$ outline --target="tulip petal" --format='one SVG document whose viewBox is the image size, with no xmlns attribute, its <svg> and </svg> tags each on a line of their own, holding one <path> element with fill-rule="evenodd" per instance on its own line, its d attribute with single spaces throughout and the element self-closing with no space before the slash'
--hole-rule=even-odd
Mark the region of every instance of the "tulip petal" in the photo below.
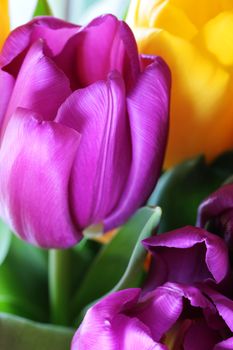
<svg viewBox="0 0 233 350">
<path fill-rule="evenodd" d="M 106 79 L 109 72 L 113 70 L 118 70 L 123 76 L 126 83 L 126 87 L 131 86 L 135 81 L 139 72 L 139 62 L 137 48 L 133 34 L 127 25 L 112 15 L 105 15 L 95 19 L 89 24 L 81 29 L 78 34 L 69 40 L 65 48 L 56 59 L 57 63 L 72 81 L 73 75 L 76 75 L 79 86 L 84 87 L 98 80 Z M 104 40 L 99 40 L 99 38 L 104 38 Z M 70 65 L 72 61 L 74 66 Z"/>
<path fill-rule="evenodd" d="M 77 54 L 76 69 L 77 73 L 80 78 L 83 85 L 87 85 L 97 80 L 105 79 L 109 71 L 117 69 L 120 73 L 127 74 L 132 68 L 132 77 L 129 77 L 134 80 L 139 72 L 139 66 L 138 55 L 135 41 L 132 33 L 124 22 L 117 20 L 117 18 L 111 15 L 100 17 L 92 21 L 80 34 L 83 39 Z M 105 40 L 96 40 L 96 38 L 100 38 L 104 36 Z"/>
<path fill-rule="evenodd" d="M 197 226 L 201 227 L 205 227 L 208 222 L 212 219 L 219 217 L 224 213 L 229 210 L 233 209 L 233 186 L 232 184 L 228 184 L 226 185 L 221 187 L 204 200 L 199 207 L 198 212 Z"/>
<path fill-rule="evenodd" d="M 50 17 L 38 17 L 30 22 L 17 28 L 11 32 L 3 47 L 0 57 L 0 66 L 2 67 L 8 65 L 12 62 L 12 66 L 7 66 L 8 72 L 13 73 L 17 76 L 18 69 L 22 63 L 25 53 L 26 49 L 28 49 L 31 44 L 39 39 L 45 40 L 46 44 L 51 52 L 52 55 L 57 55 L 62 49 L 69 38 L 73 35 L 79 30 L 79 26 L 74 25 L 56 18 Z"/>
<path fill-rule="evenodd" d="M 135 30 L 135 35 L 138 43 L 139 51 L 149 55 L 157 54 L 162 56 L 169 66 L 172 72 L 172 85 L 170 130 L 165 162 L 165 167 L 169 167 L 183 160 L 199 154 L 207 154 L 209 160 L 213 159 L 213 157 L 227 149 L 232 148 L 232 100 L 231 98 L 233 91 L 230 72 L 210 57 L 209 53 L 202 51 L 190 42 L 169 33 L 163 30 L 148 28 L 139 28 Z M 224 118 L 219 118 L 219 115 L 224 115 Z M 189 111 L 189 117 L 187 117 L 187 111 Z"/>
<path fill-rule="evenodd" d="M 7 109 L 14 86 L 15 80 L 11 75 L 6 72 L 2 70 L 0 70 L 0 89 L 1 93 L 0 104 L 0 130 L 4 121 L 4 117 Z"/>
<path fill-rule="evenodd" d="M 148 333 L 148 329 L 139 320 L 135 319 L 131 319 L 123 315 L 117 315 L 114 321 L 109 322 L 109 333 L 111 334 L 106 334 L 108 322 L 106 319 L 105 323 L 101 326 L 105 325 L 104 329 L 105 332 L 102 330 L 97 333 L 93 332 L 94 326 L 89 325 L 89 334 L 84 335 L 80 335 L 81 341 L 78 339 L 74 340 L 72 346 L 72 350 L 86 350 L 84 349 L 97 350 L 101 349 L 116 350 L 120 349 L 129 350 L 133 349 L 136 350 L 167 350 L 167 348 L 161 344 L 156 343 L 151 337 Z"/>
<path fill-rule="evenodd" d="M 233 337 L 230 338 L 219 343 L 212 349 L 214 350 L 232 350 L 233 348 Z"/>
<path fill-rule="evenodd" d="M 19 72 L 14 88 L 8 107 L 2 132 L 3 133 L 10 117 L 17 107 L 23 107 L 32 110 L 36 113 L 43 115 L 45 120 L 53 120 L 61 103 L 69 96 L 71 92 L 68 80 L 62 71 L 60 71 L 52 61 L 43 54 L 43 47 L 42 42 L 38 41 L 30 49 L 27 54 Z"/>
<path fill-rule="evenodd" d="M 199 28 L 210 19 L 217 15 L 221 11 L 233 9 L 232 0 L 217 0 L 213 2 L 212 0 L 199 1 L 195 0 L 153 0 L 155 1 L 146 0 L 142 1 L 138 0 L 132 0 L 129 9 L 127 19 L 131 26 L 150 27 L 164 28 L 174 34 L 185 35 L 183 32 L 177 32 L 177 25 L 179 29 L 179 25 L 178 18 L 183 25 L 183 31 L 190 31 L 194 25 Z M 176 27 L 169 22 L 177 23 Z"/>
<path fill-rule="evenodd" d="M 114 334 L 112 331 L 111 326 L 114 319 L 125 307 L 129 307 L 133 305 L 137 302 L 140 293 L 140 289 L 127 289 L 110 295 L 106 297 L 88 310 L 85 316 L 84 320 L 75 335 L 73 339 L 71 349 L 74 350 L 79 350 L 90 349 L 95 350 L 102 349 L 117 350 L 117 344 L 114 343 Z M 117 342 L 117 338 L 115 341 Z"/>
<path fill-rule="evenodd" d="M 211 336 L 211 339 L 204 339 L 204 345 L 215 344 L 220 340 L 208 326 L 204 318 L 195 320 L 188 319 L 185 327 L 180 333 L 180 328 L 176 327 L 178 322 L 186 319 L 192 309 L 196 308 L 199 314 L 200 310 L 213 312 L 216 313 L 216 309 L 212 303 L 198 288 L 186 285 L 167 283 L 142 297 L 140 294 L 140 289 L 129 289 L 110 294 L 95 305 L 89 309 L 79 329 L 74 336 L 72 344 L 72 350 L 78 350 L 89 349 L 93 350 L 102 349 L 116 350 L 120 349 L 124 350 L 137 349 L 174 349 L 168 345 L 177 343 L 176 340 L 171 343 L 169 337 L 174 337 L 185 336 L 187 331 L 196 334 L 201 334 L 200 323 L 204 325 L 203 329 L 208 331 L 207 336 Z M 189 349 L 190 337 L 189 335 L 185 341 L 187 350 Z M 185 314 L 187 306 L 188 314 Z M 160 341 L 166 345 L 159 344 Z M 183 341 L 178 339 L 180 344 Z M 184 302 L 185 298 L 188 304 Z"/>
<path fill-rule="evenodd" d="M 185 336 L 184 340 L 183 349 L 186 350 L 212 350 L 214 346 L 220 339 L 220 338 L 217 331 L 216 333 L 216 330 L 210 329 L 204 320 L 196 320 L 191 326 L 188 330 Z"/>
<path fill-rule="evenodd" d="M 116 350 L 120 349 L 129 350 L 133 349 L 138 350 L 167 350 L 167 347 L 154 341 L 150 334 L 150 329 L 138 319 L 134 317 L 127 316 L 127 310 L 134 307 L 138 299 L 140 291 L 139 289 L 130 289 L 111 294 L 95 305 L 87 312 L 83 322 L 73 338 L 71 349 L 74 350 L 85 350 L 83 349 L 97 350 L 101 349 Z"/>
<path fill-rule="evenodd" d="M 216 57 L 217 60 L 222 64 L 226 66 L 233 66 L 233 11 L 225 11 L 219 14 L 208 22 L 205 25 L 201 32 L 199 33 L 198 38 L 207 50 Z M 231 9 L 233 10 L 233 5 Z"/>
<path fill-rule="evenodd" d="M 141 322 L 135 318 L 131 319 L 123 315 L 118 315 L 115 320 L 113 326 L 115 333 L 115 339 L 119 341 L 116 341 L 119 345 L 114 349 L 135 350 L 167 350 L 167 347 L 154 341 L 150 334 L 149 329 Z"/>
<path fill-rule="evenodd" d="M 162 28 L 171 33 L 175 35 L 180 36 L 188 40 L 192 38 L 196 34 L 197 30 L 195 26 L 189 18 L 187 14 L 183 8 L 175 5 L 173 1 L 162 0 L 148 1 L 150 0 L 139 1 L 136 0 L 131 2 L 131 7 L 128 14 L 127 20 L 133 28 L 136 24 L 136 26 L 140 26 L 143 28 Z M 138 15 L 133 18 L 132 15 L 137 11 Z M 132 8 L 136 5 L 137 8 Z M 134 2 L 138 2 L 137 5 Z"/>
<path fill-rule="evenodd" d="M 46 122 L 33 112 L 23 109 L 17 109 L 10 121 L 6 130 L 1 147 L 0 158 L 0 209 L 1 215 L 10 225 L 13 230 L 22 238 L 33 244 L 39 245 L 46 248 L 64 248 L 75 244 L 81 237 L 73 223 L 69 208 L 69 184 L 71 168 L 77 151 L 80 136 L 76 131 L 53 122 Z"/>
<path fill-rule="evenodd" d="M 130 172 L 127 183 L 119 204 L 110 217 L 106 219 L 105 224 L 106 231 L 111 228 L 124 222 L 126 218 L 133 214 L 137 207 L 144 203 L 152 191 L 160 174 L 167 138 L 169 118 L 170 73 L 168 68 L 164 62 L 158 56 L 152 65 L 147 66 L 145 70 L 139 77 L 137 83 L 127 97 L 127 105 L 132 147 L 132 160 Z"/>
<path fill-rule="evenodd" d="M 167 281 L 173 282 L 193 284 L 194 283 L 206 281 L 209 279 L 214 279 L 216 283 L 220 283 L 227 275 L 229 271 L 228 255 L 227 248 L 222 239 L 215 235 L 204 230 L 189 226 L 175 230 L 156 236 L 150 238 L 143 241 L 144 246 L 153 253 L 155 260 L 156 270 L 160 271 L 158 275 L 152 272 L 152 277 L 150 278 L 151 288 L 164 283 Z"/>
<path fill-rule="evenodd" d="M 210 290 L 206 290 L 206 293 L 213 302 L 215 305 L 220 315 L 232 332 L 233 332 L 233 301 L 229 299 L 223 295 L 215 291 L 208 289 Z"/>
<path fill-rule="evenodd" d="M 207 21 L 215 16 L 220 12 L 227 10 L 233 9 L 233 5 L 231 0 L 217 0 L 213 2 L 212 0 L 199 1 L 193 0 L 185 1 L 187 0 L 170 0 L 177 6 L 182 8 L 188 16 L 192 22 L 193 23 L 199 28 L 201 28 Z M 184 30 L 186 29 L 185 27 Z"/>
<path fill-rule="evenodd" d="M 141 301 L 143 306 L 139 312 L 136 308 L 135 314 L 133 311 L 131 315 L 139 319 L 150 328 L 152 336 L 156 341 L 160 341 L 162 337 L 175 323 L 178 319 L 182 312 L 183 308 L 183 295 L 170 288 L 162 287 L 162 289 L 158 288 L 150 294 L 149 292 Z"/>
<path fill-rule="evenodd" d="M 72 206 L 74 215 L 80 228 L 85 228 L 91 224 L 97 224 L 112 211 L 118 202 L 126 182 L 131 161 L 130 144 L 127 115 L 125 109 L 125 93 L 124 84 L 119 73 L 114 72 L 109 75 L 108 81 L 100 81 L 86 88 L 77 90 L 69 97 L 61 107 L 56 118 L 57 122 L 62 123 L 77 130 L 82 136 L 71 179 Z"/>
<path fill-rule="evenodd" d="M 140 301 L 143 307 L 135 308 L 135 312 L 131 312 L 131 316 L 135 316 L 150 328 L 152 336 L 156 341 L 160 341 L 162 336 L 174 325 L 180 316 L 183 310 L 183 298 L 187 299 L 192 307 L 207 309 L 213 309 L 212 304 L 202 294 L 199 289 L 191 286 L 173 283 L 167 283 L 162 286 L 157 288 L 153 291 L 145 295 Z"/>
</svg>

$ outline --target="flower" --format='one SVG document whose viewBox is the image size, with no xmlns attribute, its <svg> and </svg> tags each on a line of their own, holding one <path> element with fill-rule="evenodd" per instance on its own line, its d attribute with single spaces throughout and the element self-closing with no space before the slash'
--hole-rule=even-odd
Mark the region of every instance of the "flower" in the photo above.
<svg viewBox="0 0 233 350">
<path fill-rule="evenodd" d="M 168 126 L 170 79 L 169 69 L 160 57 L 139 57 L 133 35 L 128 26 L 111 15 L 106 15 L 95 19 L 85 27 L 79 27 L 55 18 L 38 18 L 13 31 L 5 43 L 0 58 L 0 84 L 2 93 L 0 115 L 1 137 L 0 164 L 0 214 L 18 235 L 29 242 L 44 247 L 69 247 L 81 239 L 83 230 L 94 225 L 103 225 L 105 232 L 123 223 L 148 197 L 155 185 L 160 173 L 166 142 Z"/>
<path fill-rule="evenodd" d="M 85 349 L 94 350 L 100 349 L 123 350 L 133 349 L 138 350 L 150 350 L 154 349 L 163 350 L 224 350 L 233 347 L 233 301 L 217 290 L 218 285 L 224 280 L 228 270 L 228 260 L 227 249 L 222 239 L 204 230 L 190 227 L 178 230 L 147 239 L 144 243 L 158 259 L 153 267 L 153 276 L 160 275 L 161 261 L 166 269 L 166 277 L 151 290 L 147 291 L 139 289 L 127 289 L 109 295 L 90 308 L 75 335 L 72 342 L 71 350 L 81 350 Z M 215 280 L 216 285 L 209 286 L 208 278 Z M 190 276 L 187 271 L 191 272 Z"/>
<path fill-rule="evenodd" d="M 1 48 L 9 32 L 9 21 L 8 0 L 1 0 L 0 5 L 0 21 L 1 25 L 0 42 L 0 46 Z"/>
<path fill-rule="evenodd" d="M 181 283 L 191 285 L 202 283 L 211 283 L 218 284 L 223 280 L 228 278 L 230 268 L 229 265 L 227 248 L 223 240 L 219 237 L 203 229 L 190 226 L 185 227 L 152 237 L 143 241 L 144 247 L 153 254 L 153 263 L 147 285 L 147 289 L 152 289 L 167 282 Z"/>
<path fill-rule="evenodd" d="M 201 350 L 226 350 L 228 346 L 233 344 L 233 322 L 233 301 L 210 289 L 204 293 L 196 287 L 187 286 L 173 283 L 167 283 L 144 296 L 140 296 L 140 289 L 129 289 L 114 293 L 93 306 L 87 313 L 82 324 L 73 339 L 71 350 L 82 350 L 86 349 L 93 350 L 101 349 L 112 350 L 126 350 L 130 349 L 139 350 L 171 350 L 190 349 Z"/>
<path fill-rule="evenodd" d="M 169 167 L 187 158 L 204 153 L 210 161 L 223 151 L 233 147 L 232 130 L 232 109 L 233 75 L 232 71 L 233 61 L 233 0 L 200 1 L 160 0 L 132 0 L 127 20 L 134 32 L 141 53 L 162 55 L 171 68 L 173 85 L 171 100 L 171 119 L 167 153 L 165 159 L 165 166 Z"/>
<path fill-rule="evenodd" d="M 197 226 L 206 228 L 210 231 L 218 234 L 223 237 L 228 246 L 228 248 L 233 252 L 233 184 L 226 184 L 208 196 L 200 205 L 198 209 L 198 213 Z"/>
</svg>

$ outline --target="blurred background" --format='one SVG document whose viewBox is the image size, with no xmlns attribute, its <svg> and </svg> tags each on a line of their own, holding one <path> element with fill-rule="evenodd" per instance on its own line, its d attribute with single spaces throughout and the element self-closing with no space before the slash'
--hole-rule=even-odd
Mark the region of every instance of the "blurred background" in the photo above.
<svg viewBox="0 0 233 350">
<path fill-rule="evenodd" d="M 105 13 L 112 13 L 120 18 L 124 18 L 126 14 L 129 4 L 129 0 L 47 0 L 48 3 L 54 16 L 73 22 L 73 23 L 84 24 L 91 20 L 93 18 L 103 13 L 103 8 Z M 35 9 L 38 0 L 9 0 L 9 5 L 11 28 L 12 29 L 31 19 Z"/>
</svg>

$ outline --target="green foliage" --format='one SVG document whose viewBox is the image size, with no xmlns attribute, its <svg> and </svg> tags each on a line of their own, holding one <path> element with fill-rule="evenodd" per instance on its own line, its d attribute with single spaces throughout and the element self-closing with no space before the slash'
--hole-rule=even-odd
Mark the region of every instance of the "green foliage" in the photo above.
<svg viewBox="0 0 233 350">
<path fill-rule="evenodd" d="M 53 15 L 49 5 L 47 1 L 48 0 L 38 0 L 33 16 L 33 17 L 40 16 L 51 16 Z"/>
<path fill-rule="evenodd" d="M 217 158 L 212 163 L 207 164 L 203 156 L 190 160 L 186 161 L 165 172 L 161 177 L 153 193 L 148 202 L 149 205 L 158 205 L 163 209 L 163 214 L 158 232 L 164 232 L 187 225 L 195 225 L 198 207 L 202 200 L 208 196 L 212 192 L 216 190 L 227 178 L 233 174 L 233 152 L 226 152 Z"/>
<path fill-rule="evenodd" d="M 72 306 L 74 317 L 87 305 L 112 290 L 116 290 L 128 287 L 135 287 L 139 285 L 143 276 L 143 265 L 146 255 L 146 251 L 141 245 L 141 240 L 151 235 L 159 222 L 162 211 L 158 208 L 153 209 L 148 207 L 145 207 L 138 210 L 136 214 L 122 227 L 118 233 L 108 244 L 104 246 L 90 266 L 84 278 L 83 282 L 75 295 Z"/>
<path fill-rule="evenodd" d="M 47 275 L 47 251 L 34 247 L 22 241 L 13 235 L 11 243 L 4 261 L 0 267 L 0 312 L 7 312 L 40 321 L 44 321 L 48 320 L 48 298 Z"/>
<path fill-rule="evenodd" d="M 4 224 L 2 220 L 0 220 L 0 265 L 3 263 L 7 255 L 10 248 L 11 240 L 11 236 L 12 238 L 11 232 L 8 226 Z"/>
<path fill-rule="evenodd" d="M 43 350 L 69 350 L 71 341 L 74 331 L 71 329 L 33 322 L 19 317 L 3 313 L 0 313 L 0 349 L 5 350 Z"/>
</svg>

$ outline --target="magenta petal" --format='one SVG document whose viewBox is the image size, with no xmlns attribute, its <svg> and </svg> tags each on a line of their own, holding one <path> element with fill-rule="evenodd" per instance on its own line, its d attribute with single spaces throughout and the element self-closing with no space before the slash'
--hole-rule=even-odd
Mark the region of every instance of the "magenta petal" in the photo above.
<svg viewBox="0 0 233 350">
<path fill-rule="evenodd" d="M 85 317 L 79 329 L 74 336 L 72 344 L 72 350 L 82 350 L 86 349 L 95 350 L 101 349 L 120 350 L 168 349 L 165 345 L 159 344 L 166 339 L 167 333 L 175 327 L 178 337 L 180 329 L 176 328 L 177 322 L 185 320 L 189 314 L 185 314 L 187 305 L 190 303 L 192 311 L 196 308 L 196 316 L 201 315 L 200 311 L 210 309 L 211 311 L 215 310 L 214 306 L 210 300 L 197 288 L 190 286 L 171 283 L 167 283 L 141 298 L 140 290 L 136 289 L 123 290 L 119 292 L 109 295 L 90 308 Z M 214 336 L 215 342 L 211 341 L 214 346 L 220 339 Z M 187 328 L 179 334 L 183 337 Z M 188 318 L 188 327 L 193 323 Z M 208 328 L 206 323 L 203 317 L 203 322 L 206 328 Z M 207 333 L 212 336 L 214 332 Z M 189 303 L 184 303 L 185 298 Z"/>
<path fill-rule="evenodd" d="M 203 201 L 199 207 L 198 214 L 198 218 L 197 225 L 201 227 L 204 227 L 209 220 L 220 215 L 226 211 L 226 210 L 233 209 L 233 184 L 229 184 L 219 188 L 218 190 L 214 192 L 207 198 Z"/>
<path fill-rule="evenodd" d="M 233 350 L 233 337 L 230 338 L 219 343 L 212 349 L 214 350 Z"/>
<path fill-rule="evenodd" d="M 113 70 L 117 70 L 121 73 L 130 75 L 130 79 L 134 80 L 139 72 L 139 63 L 138 54 L 134 38 L 132 33 L 126 24 L 115 17 L 111 15 L 106 15 L 95 19 L 87 26 L 83 28 L 79 35 L 79 45 L 77 48 L 77 52 L 76 71 L 80 81 L 83 86 L 87 85 L 101 79 L 106 79 L 109 71 Z M 104 40 L 99 40 L 99 38 L 104 38 Z M 129 74 L 131 69 L 133 73 Z"/>
<path fill-rule="evenodd" d="M 212 304 L 202 294 L 199 289 L 195 287 L 172 283 L 167 283 L 162 286 L 147 294 L 139 301 L 143 306 L 134 312 L 131 316 L 135 316 L 150 328 L 153 338 L 157 341 L 161 341 L 162 336 L 174 325 L 180 316 L 183 310 L 183 298 L 187 299 L 193 307 L 208 309 L 213 309 Z"/>
<path fill-rule="evenodd" d="M 4 118 L 12 92 L 14 87 L 15 79 L 11 75 L 6 72 L 2 70 L 0 70 L 0 89 L 1 93 L 0 104 L 0 130 L 2 127 L 2 125 L 4 121 Z"/>
<path fill-rule="evenodd" d="M 72 342 L 71 350 L 84 350 L 88 349 L 93 350 L 105 349 L 112 350 L 118 350 L 117 345 L 118 339 L 114 340 L 115 336 L 111 326 L 116 316 L 117 317 L 120 312 L 124 310 L 124 307 L 129 307 L 134 305 L 137 301 L 140 293 L 140 289 L 129 289 L 127 290 L 123 290 L 117 293 L 114 293 L 106 297 L 88 310 L 82 323 L 75 335 Z"/>
<path fill-rule="evenodd" d="M 102 330 L 97 333 L 92 331 L 96 325 L 90 325 L 89 333 L 83 334 L 81 329 L 81 334 L 77 334 L 72 342 L 72 346 L 71 350 L 87 350 L 85 349 L 94 350 L 104 349 L 113 350 L 159 350 L 167 350 L 167 347 L 154 341 L 148 333 L 148 328 L 135 318 L 133 319 L 119 313 L 111 323 L 106 320 L 102 324 Z"/>
<path fill-rule="evenodd" d="M 150 280 L 153 285 L 151 288 L 164 283 L 167 281 L 192 284 L 205 281 L 210 278 L 214 279 L 217 283 L 221 282 L 227 274 L 229 270 L 228 255 L 227 248 L 223 240 L 216 236 L 202 229 L 189 226 L 175 230 L 156 236 L 150 238 L 143 241 L 144 246 L 154 254 L 155 260 L 155 269 L 159 271 L 158 278 L 156 273 L 152 274 L 154 278 Z"/>
<path fill-rule="evenodd" d="M 41 42 L 36 42 L 30 49 L 27 54 L 23 64 L 18 75 L 10 101 L 8 106 L 3 129 L 5 129 L 10 117 L 17 107 L 23 107 L 32 110 L 36 113 L 43 115 L 45 120 L 53 120 L 55 117 L 58 109 L 61 104 L 67 98 L 71 92 L 68 79 L 65 76 L 48 57 L 44 56 Z"/>
<path fill-rule="evenodd" d="M 151 337 L 149 328 L 138 319 L 135 317 L 127 316 L 125 313 L 136 305 L 139 296 L 140 290 L 134 289 L 128 289 L 108 296 L 92 307 L 87 313 L 79 329 L 74 336 L 72 343 L 71 350 L 98 350 L 102 349 L 113 350 L 132 350 L 167 350 L 166 346 L 159 344 Z"/>
<path fill-rule="evenodd" d="M 155 289 L 152 293 L 148 293 L 141 301 L 143 306 L 131 314 L 136 317 L 149 327 L 150 330 L 153 337 L 156 341 L 160 341 L 162 337 L 175 323 L 181 314 L 183 307 L 183 295 L 175 290 L 165 287 Z"/>
<path fill-rule="evenodd" d="M 70 173 L 77 150 L 80 138 L 80 135 L 75 131 L 62 125 L 52 122 L 47 122 L 41 121 L 39 116 L 30 111 L 19 108 L 11 119 L 6 130 L 1 147 L 0 158 L 0 209 L 1 215 L 10 225 L 13 230 L 22 238 L 34 244 L 49 248 L 64 248 L 74 244 L 82 237 L 73 224 L 69 209 L 69 187 Z"/>
<path fill-rule="evenodd" d="M 119 73 L 114 72 L 109 75 L 108 81 L 100 81 L 86 88 L 77 90 L 64 103 L 59 111 L 56 121 L 66 125 L 75 129 L 82 135 L 71 179 L 73 213 L 80 228 L 84 228 L 92 224 L 96 224 L 103 220 L 114 208 L 118 202 L 126 182 L 130 166 L 131 156 L 130 152 L 131 148 L 128 132 L 127 115 L 125 111 L 125 93 L 124 84 Z"/>
<path fill-rule="evenodd" d="M 218 311 L 222 318 L 233 333 L 233 301 L 229 299 L 221 294 L 215 291 L 209 289 L 207 292 L 206 290 L 206 292 L 215 305 Z"/>
<path fill-rule="evenodd" d="M 127 183 L 119 204 L 111 216 L 105 221 L 106 229 L 109 229 L 124 222 L 126 218 L 133 214 L 137 208 L 145 202 L 152 191 L 160 174 L 167 138 L 169 119 L 169 106 L 170 76 L 169 69 L 161 59 L 157 57 L 154 63 L 148 66 L 144 72 L 139 77 L 137 82 L 127 98 L 127 105 L 130 128 L 130 135 L 132 146 L 132 157 L 130 173 Z"/>
<path fill-rule="evenodd" d="M 152 337 L 150 336 L 150 332 L 149 328 L 145 326 L 142 322 L 135 318 L 131 318 L 121 314 L 117 316 L 112 325 L 112 331 L 114 331 L 115 335 L 115 350 L 121 349 L 124 350 L 167 350 L 167 347 L 154 341 Z"/>
<path fill-rule="evenodd" d="M 99 80 L 107 79 L 108 73 L 113 70 L 120 72 L 125 80 L 127 86 L 134 84 L 139 72 L 139 61 L 137 48 L 134 37 L 127 24 L 119 20 L 112 15 L 105 15 L 95 19 L 89 24 L 81 29 L 77 35 L 70 39 L 64 49 L 56 59 L 57 64 L 63 69 L 72 81 L 72 76 L 77 75 L 76 88 L 78 80 L 78 85 L 84 87 Z"/>
<path fill-rule="evenodd" d="M 72 24 L 53 17 L 37 17 L 30 22 L 17 28 L 11 32 L 4 45 L 0 57 L 0 66 L 2 67 L 7 65 L 12 62 L 12 66 L 7 68 L 17 74 L 17 69 L 21 63 L 22 59 L 24 55 L 23 53 L 25 49 L 29 48 L 31 44 L 39 39 L 43 39 L 53 55 L 57 55 L 61 51 L 68 39 L 72 36 L 79 30 L 79 26 L 74 25 Z M 13 62 L 11 61 L 16 60 Z"/>
<path fill-rule="evenodd" d="M 213 350 L 214 345 L 220 340 L 220 338 L 215 330 L 209 328 L 206 323 L 204 319 L 203 320 L 199 320 L 195 321 L 194 322 L 188 330 L 185 336 L 184 340 L 184 344 L 183 346 L 184 350 Z"/>
<path fill-rule="evenodd" d="M 233 184 L 229 184 L 221 187 L 204 200 L 199 207 L 198 212 L 197 226 L 202 227 L 207 227 L 211 231 L 223 237 L 231 251 L 233 250 Z"/>
</svg>

